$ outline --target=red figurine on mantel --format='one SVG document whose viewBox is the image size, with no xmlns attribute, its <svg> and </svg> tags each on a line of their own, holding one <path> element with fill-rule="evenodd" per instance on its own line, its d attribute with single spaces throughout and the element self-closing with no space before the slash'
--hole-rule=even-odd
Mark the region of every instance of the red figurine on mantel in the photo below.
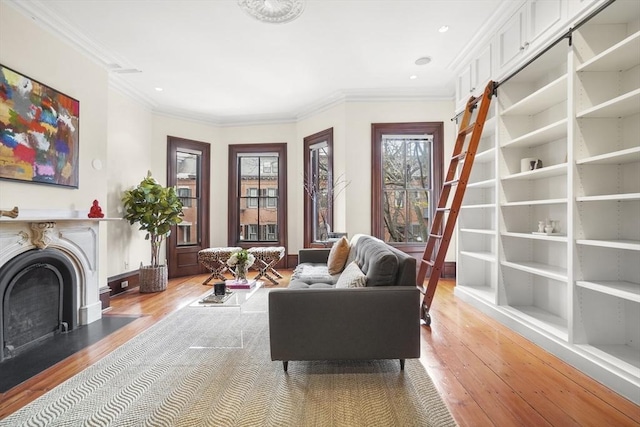
<svg viewBox="0 0 640 427">
<path fill-rule="evenodd" d="M 94 200 L 89 212 L 88 215 L 89 218 L 102 218 L 105 216 L 104 215 L 100 206 L 98 200 Z"/>
</svg>

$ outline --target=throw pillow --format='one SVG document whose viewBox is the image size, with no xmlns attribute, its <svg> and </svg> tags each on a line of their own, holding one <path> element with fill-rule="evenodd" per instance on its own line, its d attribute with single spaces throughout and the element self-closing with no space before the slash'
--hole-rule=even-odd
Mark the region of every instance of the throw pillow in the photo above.
<svg viewBox="0 0 640 427">
<path fill-rule="evenodd" d="M 336 242 L 332 247 L 329 254 L 327 263 L 328 269 L 329 274 L 333 275 L 342 272 L 345 266 L 346 260 L 349 254 L 350 247 L 347 239 L 344 236 Z"/>
<path fill-rule="evenodd" d="M 335 288 L 345 288 L 366 287 L 366 277 L 355 262 L 351 262 L 344 270 L 340 276 L 336 284 Z"/>
</svg>

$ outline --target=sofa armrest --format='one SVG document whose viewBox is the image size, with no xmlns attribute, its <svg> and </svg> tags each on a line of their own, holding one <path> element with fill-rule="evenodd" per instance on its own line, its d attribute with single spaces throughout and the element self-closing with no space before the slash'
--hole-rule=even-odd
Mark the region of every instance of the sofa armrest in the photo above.
<svg viewBox="0 0 640 427">
<path fill-rule="evenodd" d="M 330 248 L 307 248 L 303 249 L 300 249 L 298 253 L 298 264 L 307 263 L 314 263 L 318 264 L 322 263 L 326 264 L 328 261 L 330 250 Z"/>
<path fill-rule="evenodd" d="M 272 290 L 269 295 L 269 317 L 271 356 L 272 360 L 326 360 L 349 359 L 396 359 L 415 358 L 420 356 L 420 293 L 415 286 L 381 286 L 374 288 L 305 289 L 282 289 Z"/>
</svg>

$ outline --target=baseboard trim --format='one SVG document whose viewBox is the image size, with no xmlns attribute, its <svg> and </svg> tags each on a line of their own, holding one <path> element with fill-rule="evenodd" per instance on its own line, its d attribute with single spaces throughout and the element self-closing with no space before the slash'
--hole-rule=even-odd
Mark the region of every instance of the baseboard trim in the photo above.
<svg viewBox="0 0 640 427">
<path fill-rule="evenodd" d="M 298 263 L 298 255 L 296 254 L 287 254 L 286 259 L 286 267 L 284 268 L 294 268 Z"/>
<path fill-rule="evenodd" d="M 102 310 L 103 311 L 104 311 L 110 308 L 110 298 L 111 290 L 108 286 L 104 286 L 99 289 L 99 297 L 101 302 Z"/>
<path fill-rule="evenodd" d="M 445 262 L 443 267 L 442 276 L 444 278 L 451 278 L 455 279 L 456 277 L 456 262 L 454 261 Z"/>
<path fill-rule="evenodd" d="M 138 270 L 127 272 L 108 278 L 108 282 L 107 286 L 109 287 L 111 291 L 110 296 L 112 297 L 120 293 L 127 291 L 132 288 L 139 286 L 139 277 Z M 120 285 L 124 281 L 128 281 L 128 285 L 125 289 Z"/>
</svg>

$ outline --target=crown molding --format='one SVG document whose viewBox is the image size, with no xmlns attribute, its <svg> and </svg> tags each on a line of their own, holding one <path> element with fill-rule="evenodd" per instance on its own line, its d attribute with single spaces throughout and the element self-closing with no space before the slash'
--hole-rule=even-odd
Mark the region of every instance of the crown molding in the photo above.
<svg viewBox="0 0 640 427">
<path fill-rule="evenodd" d="M 158 115 L 205 123 L 224 127 L 283 124 L 292 123 L 311 117 L 337 105 L 354 102 L 449 101 L 455 99 L 452 93 L 435 93 L 424 88 L 364 89 L 342 90 L 300 107 L 294 112 L 275 114 L 244 115 L 223 117 L 210 115 L 193 111 L 161 107 L 150 98 L 142 93 L 119 74 L 116 70 L 137 70 L 136 65 L 116 56 L 103 46 L 93 41 L 72 26 L 69 22 L 49 8 L 44 0 L 1 0 L 32 20 L 41 27 L 59 37 L 65 42 L 79 50 L 83 54 L 107 70 L 109 87 L 128 97 Z"/>
<path fill-rule="evenodd" d="M 77 30 L 67 21 L 48 7 L 45 1 L 39 0 L 2 0 L 21 13 L 34 21 L 37 25 L 61 38 L 62 40 L 81 51 L 82 53 L 95 62 L 108 70 L 121 69 L 135 69 L 135 66 L 109 52 L 105 47 L 91 40 L 81 32 Z"/>
<path fill-rule="evenodd" d="M 221 123 L 218 117 L 209 116 L 209 115 L 195 113 L 191 111 L 182 110 L 176 109 L 154 108 L 152 110 L 152 114 L 156 116 L 163 117 L 170 119 L 176 119 L 209 125 L 220 126 Z"/>
<path fill-rule="evenodd" d="M 350 103 L 379 102 L 447 102 L 455 100 L 453 95 L 434 96 L 427 88 L 411 89 L 376 89 L 362 90 L 364 89 L 338 91 L 329 96 L 300 108 L 296 113 L 243 115 L 222 117 L 198 113 L 188 110 L 152 107 L 153 114 L 170 118 L 176 118 L 223 127 L 272 125 L 296 123 L 339 105 Z"/>
<path fill-rule="evenodd" d="M 496 33 L 496 29 L 501 27 L 525 2 L 524 0 L 518 1 L 502 1 L 495 13 L 492 14 L 490 19 L 484 22 L 480 28 L 476 31 L 475 35 L 449 64 L 447 68 L 453 71 L 457 74 L 461 67 L 468 63 L 471 59 L 472 54 L 476 52 L 482 45 L 488 42 L 488 40 L 494 37 Z"/>
<path fill-rule="evenodd" d="M 189 110 L 158 108 L 153 109 L 155 115 L 171 118 L 177 118 L 185 120 L 223 127 L 250 126 L 271 125 L 297 123 L 297 119 L 295 116 L 286 114 L 243 115 L 223 117 L 194 112 Z"/>
<path fill-rule="evenodd" d="M 118 75 L 113 74 L 109 74 L 108 79 L 109 88 L 116 90 L 125 96 L 126 96 L 147 108 L 152 110 L 158 108 L 157 103 L 145 95 L 127 81 Z"/>
<path fill-rule="evenodd" d="M 292 124 L 296 124 L 299 120 L 296 116 L 288 115 L 280 115 L 276 114 L 272 115 L 265 114 L 263 115 L 253 115 L 245 116 L 227 117 L 220 123 L 220 127 L 231 127 L 252 126 L 271 125 Z"/>
<path fill-rule="evenodd" d="M 296 115 L 296 120 L 303 120 L 325 111 L 341 104 L 345 104 L 345 94 L 341 91 L 336 91 L 336 92 L 300 107 Z"/>
<path fill-rule="evenodd" d="M 436 101 L 449 100 L 454 98 L 454 94 L 447 89 L 438 91 L 424 87 L 406 88 L 382 89 L 375 88 L 369 89 L 348 89 L 343 91 L 346 102 L 391 102 L 414 101 Z"/>
<path fill-rule="evenodd" d="M 404 102 L 408 101 L 413 102 L 431 102 L 450 101 L 454 99 L 454 94 L 434 94 L 434 92 L 426 88 L 396 88 L 394 89 L 356 89 L 344 90 L 335 92 L 327 97 L 306 105 L 300 108 L 297 114 L 297 119 L 300 120 L 308 118 L 341 104 L 363 102 Z"/>
</svg>

